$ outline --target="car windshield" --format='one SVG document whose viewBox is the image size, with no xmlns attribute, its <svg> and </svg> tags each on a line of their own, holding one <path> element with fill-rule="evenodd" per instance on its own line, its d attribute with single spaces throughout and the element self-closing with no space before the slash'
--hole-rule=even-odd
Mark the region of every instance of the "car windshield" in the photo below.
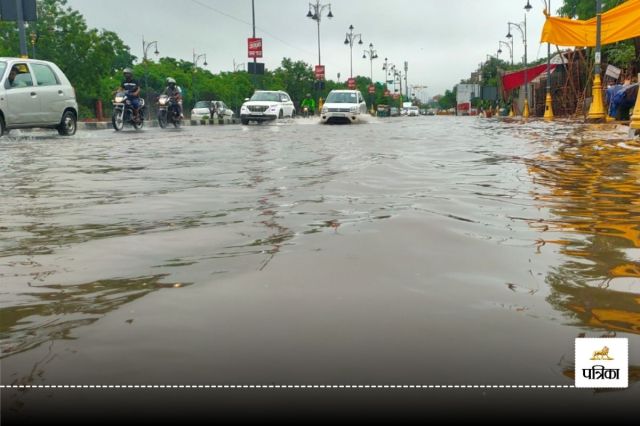
<svg viewBox="0 0 640 426">
<path fill-rule="evenodd" d="M 355 93 L 349 92 L 331 92 L 326 99 L 326 103 L 357 103 L 357 97 Z"/>
<path fill-rule="evenodd" d="M 0 79 L 4 73 L 4 72 L 6 68 L 6 62 L 4 62 L 0 61 Z"/>
<path fill-rule="evenodd" d="M 210 102 L 208 101 L 199 101 L 195 104 L 194 108 L 209 108 L 210 104 Z"/>
<path fill-rule="evenodd" d="M 280 100 L 279 94 L 276 92 L 257 92 L 249 99 L 252 101 L 262 101 L 275 102 L 279 102 Z"/>
</svg>

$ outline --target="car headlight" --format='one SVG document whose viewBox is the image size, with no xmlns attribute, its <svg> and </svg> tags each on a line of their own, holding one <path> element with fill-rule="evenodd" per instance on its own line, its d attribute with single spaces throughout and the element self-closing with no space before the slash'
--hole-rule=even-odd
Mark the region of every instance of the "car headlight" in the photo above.
<svg viewBox="0 0 640 426">
<path fill-rule="evenodd" d="M 353 113 L 357 113 L 359 111 L 359 107 L 357 106 L 354 106 L 350 107 L 350 112 Z"/>
<path fill-rule="evenodd" d="M 242 105 L 241 107 L 241 111 L 247 111 L 248 109 L 246 105 Z"/>
<path fill-rule="evenodd" d="M 324 114 L 328 113 L 328 109 L 327 107 L 323 107 L 321 111 L 322 114 Z"/>
</svg>

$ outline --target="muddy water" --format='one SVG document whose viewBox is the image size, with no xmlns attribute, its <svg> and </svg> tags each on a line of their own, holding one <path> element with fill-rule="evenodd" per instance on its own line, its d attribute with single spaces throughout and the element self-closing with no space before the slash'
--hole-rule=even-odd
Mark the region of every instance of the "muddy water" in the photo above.
<svg viewBox="0 0 640 426">
<path fill-rule="evenodd" d="M 70 139 L 15 132 L 0 141 L 0 269 L 2 360 L 2 384 L 528 384 L 573 385 L 573 339 L 579 335 L 629 337 L 632 364 L 640 366 L 640 145 L 616 138 L 605 140 L 570 123 L 506 122 L 468 118 L 421 117 L 378 121 L 352 126 L 321 126 L 302 119 L 276 125 L 114 133 L 110 131 L 86 132 Z M 631 368 L 631 389 L 600 398 L 639 397 L 640 367 Z"/>
</svg>

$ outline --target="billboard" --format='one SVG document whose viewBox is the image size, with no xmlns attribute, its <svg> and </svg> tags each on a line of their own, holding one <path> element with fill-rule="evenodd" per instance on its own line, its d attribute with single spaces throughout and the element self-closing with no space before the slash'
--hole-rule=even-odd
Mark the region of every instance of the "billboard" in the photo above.
<svg viewBox="0 0 640 426">
<path fill-rule="evenodd" d="M 325 66 L 321 65 L 316 65 L 315 68 L 314 72 L 316 81 L 317 80 L 324 80 L 325 78 Z"/>
</svg>

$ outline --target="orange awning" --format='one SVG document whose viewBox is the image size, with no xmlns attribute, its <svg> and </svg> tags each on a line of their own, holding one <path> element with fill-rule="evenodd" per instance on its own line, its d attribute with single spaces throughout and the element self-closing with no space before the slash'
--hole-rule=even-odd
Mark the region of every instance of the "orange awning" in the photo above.
<svg viewBox="0 0 640 426">
<path fill-rule="evenodd" d="M 596 43 L 596 18 L 585 20 L 575 20 L 547 15 L 546 21 L 541 36 L 541 41 L 562 46 L 570 46 L 593 47 Z M 603 45 L 612 43 L 640 36 L 640 0 L 628 0 L 620 5 L 602 14 L 601 29 L 601 40 Z"/>
</svg>

